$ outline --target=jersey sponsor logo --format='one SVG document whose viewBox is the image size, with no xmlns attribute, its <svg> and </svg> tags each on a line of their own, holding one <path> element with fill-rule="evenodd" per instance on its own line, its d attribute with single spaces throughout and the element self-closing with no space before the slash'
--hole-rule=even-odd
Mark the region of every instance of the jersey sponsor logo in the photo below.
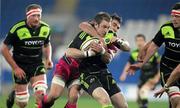
<svg viewBox="0 0 180 108">
<path fill-rule="evenodd" d="M 95 82 L 95 78 L 91 78 L 90 80 L 90 84 L 91 83 Z"/>
<path fill-rule="evenodd" d="M 29 46 L 30 45 L 43 45 L 44 43 L 44 41 L 42 40 L 36 40 L 34 41 L 25 41 L 25 45 Z"/>
<path fill-rule="evenodd" d="M 171 42 L 167 42 L 169 43 L 169 46 L 174 47 L 180 48 L 180 43 Z"/>
<path fill-rule="evenodd" d="M 40 71 L 40 72 L 45 73 L 46 72 L 45 68 L 42 68 Z"/>
</svg>

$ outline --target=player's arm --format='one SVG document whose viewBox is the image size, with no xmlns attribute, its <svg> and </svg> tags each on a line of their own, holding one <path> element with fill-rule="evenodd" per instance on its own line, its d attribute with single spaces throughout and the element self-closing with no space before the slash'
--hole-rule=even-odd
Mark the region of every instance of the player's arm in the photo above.
<svg viewBox="0 0 180 108">
<path fill-rule="evenodd" d="M 82 22 L 79 24 L 79 28 L 83 31 L 91 35 L 92 36 L 97 37 L 98 35 L 98 34 L 95 29 L 90 23 L 86 22 Z"/>
<path fill-rule="evenodd" d="M 130 68 L 128 70 L 130 74 L 134 74 L 135 71 L 140 68 L 146 63 L 147 63 L 147 62 L 157 50 L 162 44 L 164 41 L 164 37 L 161 31 L 160 29 L 153 39 L 148 48 L 145 56 L 142 62 L 139 62 L 130 66 Z"/>
<path fill-rule="evenodd" d="M 147 43 L 146 44 L 139 52 L 137 59 L 139 61 L 143 61 L 144 58 L 146 54 L 147 50 L 150 45 L 151 41 L 150 41 Z"/>
<path fill-rule="evenodd" d="M 92 42 L 88 45 L 90 48 L 86 50 L 82 50 L 75 48 L 71 47 L 67 49 L 65 53 L 67 57 L 68 56 L 75 58 L 84 58 L 94 56 L 99 53 L 104 53 L 103 50 L 104 52 L 104 48 L 102 47 L 103 46 L 95 42 Z"/>
<path fill-rule="evenodd" d="M 11 67 L 16 77 L 21 78 L 19 79 L 25 78 L 25 73 L 16 63 L 11 55 L 10 50 L 10 48 L 8 47 L 9 46 L 3 43 L 2 46 L 1 50 L 2 54 L 8 63 Z"/>
<path fill-rule="evenodd" d="M 124 66 L 126 67 L 124 68 L 122 73 L 119 78 L 121 81 L 125 81 L 128 74 L 128 70 L 131 64 L 129 63 L 131 62 L 126 62 L 128 63 Z"/>
<path fill-rule="evenodd" d="M 51 57 L 52 59 L 52 47 L 50 41 L 49 43 L 44 45 L 43 51 L 45 58 L 45 65 L 47 69 L 49 69 L 53 68 L 53 63 Z"/>
<path fill-rule="evenodd" d="M 147 53 L 142 62 L 139 62 L 135 64 L 133 64 L 129 67 L 128 71 L 130 75 L 133 75 L 136 70 L 140 68 L 149 61 L 149 59 L 154 55 L 152 54 L 156 54 L 155 53 L 159 47 L 153 42 L 151 42 L 151 43 L 148 49 L 147 48 Z"/>
<path fill-rule="evenodd" d="M 52 54 L 52 47 L 50 43 L 49 43 L 45 45 L 44 46 L 44 51 L 45 59 L 50 60 L 51 60 Z"/>
<path fill-rule="evenodd" d="M 45 66 L 47 69 L 50 69 L 53 68 L 53 63 L 51 58 L 52 58 L 52 47 L 50 42 L 50 37 L 51 37 L 51 31 L 49 31 L 49 33 L 47 39 L 45 40 L 45 42 L 44 42 L 44 46 L 43 46 L 43 53 L 45 57 Z M 50 29 L 49 29 L 50 30 Z"/>
<path fill-rule="evenodd" d="M 117 38 L 115 42 L 113 44 L 123 51 L 130 51 L 130 49 L 129 42 L 123 39 Z"/>
<path fill-rule="evenodd" d="M 166 83 L 167 88 L 168 87 L 172 85 L 176 80 L 178 80 L 179 77 L 180 79 L 180 63 L 172 72 Z"/>
<path fill-rule="evenodd" d="M 154 94 L 155 97 L 159 97 L 160 98 L 165 91 L 168 92 L 169 88 L 174 82 L 178 80 L 179 77 L 180 79 L 180 63 L 172 72 L 170 75 L 170 76 L 167 81 L 163 88 L 162 88 L 156 92 Z"/>
<path fill-rule="evenodd" d="M 93 55 L 93 52 L 91 55 L 91 52 L 88 52 L 82 51 L 78 49 L 74 48 L 68 48 L 65 53 L 67 57 L 71 57 L 79 59 L 80 58 L 86 58 L 88 56 Z M 95 55 L 95 54 L 94 53 L 94 55 Z"/>
<path fill-rule="evenodd" d="M 9 46 L 3 43 L 2 46 L 1 50 L 2 54 L 11 67 L 13 70 L 14 70 L 19 67 L 14 60 L 10 52 L 10 48 L 8 47 Z"/>
<path fill-rule="evenodd" d="M 107 64 L 111 62 L 114 56 L 113 52 L 107 51 L 105 51 L 104 54 L 102 54 L 101 58 L 103 62 Z"/>
</svg>

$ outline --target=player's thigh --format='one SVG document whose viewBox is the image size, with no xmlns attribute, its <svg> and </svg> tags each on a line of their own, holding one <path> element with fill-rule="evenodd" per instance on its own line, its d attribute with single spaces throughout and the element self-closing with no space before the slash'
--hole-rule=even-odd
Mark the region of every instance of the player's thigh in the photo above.
<svg viewBox="0 0 180 108">
<path fill-rule="evenodd" d="M 58 97 L 62 95 L 60 94 L 62 94 L 64 89 L 66 85 L 66 81 L 62 78 L 60 77 L 62 76 L 57 76 L 55 75 L 52 80 L 51 86 L 50 90 L 49 95 L 53 97 Z"/>
<path fill-rule="evenodd" d="M 152 83 L 152 80 L 150 79 L 148 80 L 141 86 L 140 90 L 143 89 L 148 90 L 146 91 L 152 90 L 155 86 L 156 83 Z"/>
<path fill-rule="evenodd" d="M 159 77 L 161 76 L 158 75 L 153 76 L 155 77 L 149 78 L 148 82 L 152 85 L 156 85 L 159 81 Z M 159 74 L 159 73 L 158 72 L 158 74 Z"/>
<path fill-rule="evenodd" d="M 111 95 L 111 100 L 112 104 L 116 107 L 114 108 L 127 108 L 128 106 L 128 105 L 122 93 L 120 92 L 118 93 L 117 93 L 112 96 Z"/>
<path fill-rule="evenodd" d="M 46 82 L 47 81 L 46 74 L 42 74 L 35 76 L 31 77 L 31 81 L 30 79 L 31 83 L 32 84 L 36 83 L 34 82 L 42 81 Z"/>
<path fill-rule="evenodd" d="M 80 77 L 80 81 L 82 89 L 86 91 L 89 95 L 92 95 L 93 91 L 97 88 L 99 87 L 103 87 L 97 75 L 95 74 L 91 75 L 86 73 L 85 75 L 85 73 L 81 73 Z"/>
<path fill-rule="evenodd" d="M 101 76 L 100 81 L 102 84 L 104 89 L 106 90 L 110 97 L 117 93 L 121 92 L 120 88 L 119 88 L 114 79 L 115 78 L 113 78 L 111 73 L 106 73 L 102 75 Z"/>
<path fill-rule="evenodd" d="M 64 87 L 60 85 L 53 83 L 52 82 L 51 86 L 48 96 L 53 98 L 57 98 L 61 96 L 64 90 Z"/>
</svg>

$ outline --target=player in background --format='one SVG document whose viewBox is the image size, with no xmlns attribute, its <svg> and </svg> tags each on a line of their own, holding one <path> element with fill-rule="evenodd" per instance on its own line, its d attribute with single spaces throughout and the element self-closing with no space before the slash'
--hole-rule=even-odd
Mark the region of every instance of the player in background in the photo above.
<svg viewBox="0 0 180 108">
<path fill-rule="evenodd" d="M 12 73 L 14 76 L 15 86 L 14 84 L 15 93 L 15 97 L 17 105 L 21 108 L 25 108 L 28 102 L 29 98 L 28 85 L 30 84 L 33 89 L 35 95 L 34 95 L 36 99 L 36 103 L 38 103 L 46 93 L 47 86 L 46 75 L 46 70 L 45 66 L 48 68 L 52 68 L 53 64 L 51 58 L 51 52 L 50 35 L 50 30 L 49 25 L 41 21 L 42 11 L 42 9 L 40 5 L 34 4 L 30 4 L 26 9 L 26 19 L 19 22 L 14 25 L 13 25 L 4 41 L 3 45 L 1 50 L 4 57 L 11 67 L 12 69 Z M 13 103 L 8 103 L 11 101 L 7 101 L 7 107 L 10 108 L 12 107 Z M 42 57 L 43 53 L 45 55 L 45 65 L 42 60 L 43 56 Z M 13 48 L 12 54 L 11 56 L 10 49 Z"/>
<path fill-rule="evenodd" d="M 140 108 L 148 108 L 148 96 L 149 92 L 155 88 L 155 86 L 159 81 L 160 77 L 159 70 L 158 66 L 160 61 L 160 57 L 157 52 L 148 62 L 148 63 L 145 64 L 141 70 L 139 81 L 138 87 L 138 91 L 137 96 L 138 96 L 137 100 L 139 107 Z M 137 49 L 136 49 L 131 52 L 130 57 L 120 77 L 121 82 L 122 81 L 126 80 L 128 74 L 127 69 L 131 66 L 129 65 L 133 64 L 138 61 L 137 58 L 139 52 L 144 46 L 146 42 L 145 37 L 143 34 L 137 34 L 135 38 L 135 42 L 136 42 Z"/>
<path fill-rule="evenodd" d="M 146 54 L 143 60 L 143 61 L 137 63 L 130 66 L 129 71 L 130 74 L 133 74 L 135 71 L 136 70 L 142 67 L 150 58 L 160 46 L 164 43 L 165 43 L 165 51 L 161 59 L 160 65 L 161 79 L 161 83 L 163 87 L 165 87 L 167 80 L 172 72 L 176 69 L 180 62 L 179 51 L 180 53 L 179 42 L 180 44 L 179 37 L 180 19 L 180 1 L 173 6 L 173 7 L 171 11 L 171 21 L 169 21 L 162 25 L 160 29 L 153 39 L 148 48 L 146 52 Z M 179 86 L 180 88 L 180 83 L 179 78 L 174 84 L 169 87 L 168 94 L 171 105 L 170 107 L 174 108 L 178 108 L 180 105 L 180 101 L 179 103 L 180 97 L 180 93 Z"/>
</svg>

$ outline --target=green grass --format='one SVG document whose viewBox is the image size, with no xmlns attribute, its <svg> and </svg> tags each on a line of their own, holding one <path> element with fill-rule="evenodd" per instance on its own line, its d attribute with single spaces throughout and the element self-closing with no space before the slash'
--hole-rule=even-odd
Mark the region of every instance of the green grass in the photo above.
<svg viewBox="0 0 180 108">
<path fill-rule="evenodd" d="M 99 104 L 93 99 L 91 97 L 83 96 L 82 98 L 81 96 L 78 102 L 78 108 L 101 108 L 100 104 Z M 149 107 L 150 108 L 168 108 L 168 103 L 166 102 L 150 102 Z M 66 102 L 66 98 L 64 97 L 60 98 L 56 101 L 56 102 L 52 108 L 64 108 L 64 106 Z M 6 108 L 5 103 L 7 97 L 5 96 L 0 96 L 0 108 Z M 28 105 L 26 108 L 34 108 L 34 99 L 32 98 L 31 97 Z M 138 108 L 137 103 L 135 102 L 128 102 L 129 108 Z M 13 108 L 18 108 L 15 104 Z"/>
</svg>

